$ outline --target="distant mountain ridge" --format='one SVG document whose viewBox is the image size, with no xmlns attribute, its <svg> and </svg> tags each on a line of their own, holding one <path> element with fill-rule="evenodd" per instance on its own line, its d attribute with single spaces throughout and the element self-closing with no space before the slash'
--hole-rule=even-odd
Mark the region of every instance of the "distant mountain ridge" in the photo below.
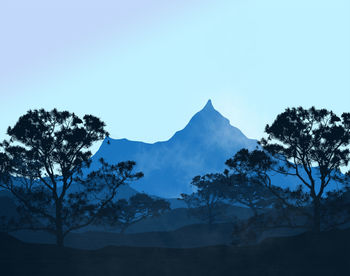
<svg viewBox="0 0 350 276">
<path fill-rule="evenodd" d="M 97 165 L 96 161 L 102 157 L 107 161 L 113 163 L 128 160 L 134 160 L 137 164 L 137 170 L 141 170 L 145 175 L 143 179 L 131 184 L 132 188 L 142 192 L 166 198 L 177 197 L 182 193 L 188 193 L 192 191 L 190 183 L 193 177 L 197 175 L 212 172 L 222 172 L 226 160 L 231 157 L 242 148 L 254 149 L 257 145 L 257 141 L 246 137 L 241 131 L 230 124 L 229 120 L 222 116 L 213 106 L 210 99 L 202 110 L 195 114 L 191 119 L 185 128 L 175 133 L 169 140 L 152 144 L 122 139 L 116 139 L 106 138 L 97 152 L 93 157 L 93 164 Z"/>
</svg>

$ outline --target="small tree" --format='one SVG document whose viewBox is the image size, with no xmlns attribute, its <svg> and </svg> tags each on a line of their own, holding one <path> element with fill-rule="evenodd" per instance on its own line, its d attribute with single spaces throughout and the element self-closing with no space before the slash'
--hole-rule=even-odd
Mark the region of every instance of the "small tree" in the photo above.
<svg viewBox="0 0 350 276">
<path fill-rule="evenodd" d="M 104 130 L 105 124 L 97 118 L 91 115 L 86 115 L 81 119 L 73 113 L 65 111 L 60 112 L 55 109 L 49 112 L 42 110 L 29 110 L 25 115 L 21 116 L 13 128 L 9 127 L 7 133 L 11 140 L 2 142 L 2 165 L 8 177 L 0 185 L 4 189 L 10 191 L 15 197 L 19 206 L 20 219 L 14 229 L 22 229 L 43 230 L 55 235 L 57 246 L 63 246 L 64 237 L 72 231 L 86 226 L 94 221 L 101 211 L 114 197 L 119 186 L 127 181 L 142 178 L 142 173 L 131 173 L 136 163 L 132 162 L 123 162 L 116 165 L 110 165 L 101 160 L 101 169 L 85 176 L 83 170 L 89 167 L 91 154 L 89 150 L 93 143 L 102 139 L 109 134 Z"/>
<path fill-rule="evenodd" d="M 340 191 L 336 191 L 328 192 L 326 196 L 322 201 L 321 210 L 321 216 L 323 220 L 325 230 L 329 230 L 348 224 L 350 220 L 350 198 L 349 187 L 344 187 L 346 188 Z"/>
<path fill-rule="evenodd" d="M 233 158 L 227 160 L 225 164 L 227 165 L 229 169 L 224 171 L 229 186 L 227 194 L 225 196 L 233 202 L 239 203 L 249 208 L 253 211 L 254 216 L 257 216 L 260 210 L 269 206 L 273 203 L 274 196 L 270 189 L 271 189 L 271 180 L 268 174 L 268 172 L 274 164 L 273 160 L 261 150 L 255 150 L 250 152 L 246 149 L 242 149 L 236 153 Z"/>
<path fill-rule="evenodd" d="M 205 221 L 211 226 L 218 218 L 218 217 L 222 217 L 226 207 L 226 204 L 224 204 L 224 195 L 226 191 L 227 186 L 225 177 L 221 174 L 215 173 L 217 174 L 207 174 L 203 176 L 198 176 L 194 177 L 191 183 L 195 188 L 196 192 L 189 194 L 181 194 L 182 199 L 185 201 L 189 208 L 189 211 L 192 216 L 196 217 Z"/>
<path fill-rule="evenodd" d="M 113 226 L 118 226 L 121 230 L 121 234 L 125 232 L 127 228 L 136 223 L 149 217 L 155 217 L 160 215 L 169 210 L 170 210 L 170 204 L 167 200 L 153 198 L 143 193 L 139 193 L 129 198 L 129 200 L 123 199 L 117 201 L 109 203 L 107 207 L 102 211 L 101 218 L 102 222 L 106 223 Z"/>
<path fill-rule="evenodd" d="M 319 232 L 321 228 L 321 205 L 325 190 L 332 181 L 345 181 L 340 169 L 346 167 L 349 161 L 349 149 L 347 148 L 350 143 L 350 113 L 343 113 L 340 118 L 332 112 L 325 109 L 316 109 L 313 107 L 308 109 L 300 108 L 287 108 L 284 113 L 279 114 L 271 126 L 267 125 L 265 130 L 268 135 L 266 139 L 261 139 L 261 145 L 275 158 L 281 162 L 283 166 L 278 169 L 278 172 L 287 175 L 292 175 L 298 177 L 304 189 L 308 191 L 308 195 L 312 200 L 312 210 L 313 231 Z"/>
</svg>

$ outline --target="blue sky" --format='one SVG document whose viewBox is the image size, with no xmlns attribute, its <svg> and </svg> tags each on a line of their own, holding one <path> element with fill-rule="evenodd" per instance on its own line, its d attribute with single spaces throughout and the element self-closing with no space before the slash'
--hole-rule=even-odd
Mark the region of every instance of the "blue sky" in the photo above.
<svg viewBox="0 0 350 276">
<path fill-rule="evenodd" d="M 104 120 L 112 137 L 151 142 L 168 139 L 176 131 L 183 128 L 194 113 L 200 110 L 209 98 L 213 101 L 213 106 L 251 138 L 261 138 L 266 123 L 271 123 L 275 117 L 287 107 L 300 105 L 307 107 L 314 105 L 331 109 L 338 113 L 350 110 L 350 0 L 317 1 L 239 0 L 131 0 L 73 1 L 32 1 L 0 0 L 0 106 L 1 110 L 0 139 L 5 138 L 6 128 L 11 125 L 30 108 L 65 109 L 81 115 L 88 113 L 98 116 Z"/>
</svg>

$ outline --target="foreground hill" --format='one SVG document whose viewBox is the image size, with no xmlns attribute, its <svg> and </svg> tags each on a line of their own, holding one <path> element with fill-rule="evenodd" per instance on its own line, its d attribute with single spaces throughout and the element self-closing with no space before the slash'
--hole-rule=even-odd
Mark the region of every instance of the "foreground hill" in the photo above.
<svg viewBox="0 0 350 276">
<path fill-rule="evenodd" d="M 350 275 L 350 258 L 350 230 L 342 230 L 314 235 L 309 233 L 287 238 L 279 238 L 269 239 L 256 246 L 243 247 L 227 246 L 218 246 L 188 249 L 152 248 L 110 247 L 94 251 L 88 251 L 66 248 L 60 249 L 50 245 L 25 244 L 5 234 L 0 234 L 0 261 L 1 275 L 34 275 L 38 276 L 45 275 L 82 275 L 86 276 L 93 275 L 156 275 L 167 276 L 190 275 L 267 275 L 271 276 L 317 275 Z"/>
<path fill-rule="evenodd" d="M 128 234 L 124 234 L 109 232 L 104 232 L 92 231 L 81 233 L 75 233 L 69 234 L 65 240 L 65 245 L 69 247 L 81 249 L 100 249 L 107 246 L 121 246 L 144 247 L 157 247 L 180 248 L 190 248 L 226 244 L 230 244 L 232 240 L 232 235 L 233 223 L 222 223 L 210 226 L 206 224 L 195 224 L 183 227 L 174 231 L 170 231 L 166 232 L 162 231 Z M 44 232 L 22 232 L 20 233 L 16 233 L 13 236 L 27 242 L 36 243 L 55 244 L 55 237 Z"/>
<path fill-rule="evenodd" d="M 70 247 L 85 249 L 97 249 L 111 245 L 121 246 L 150 247 L 171 247 L 176 248 L 198 247 L 231 243 L 233 227 L 232 220 L 223 217 L 221 223 L 214 224 L 209 226 L 201 221 L 188 215 L 187 209 L 179 208 L 158 217 L 146 219 L 133 225 L 123 234 L 118 233 L 118 229 L 105 227 L 90 227 L 83 232 L 70 233 L 66 238 L 66 245 Z M 55 236 L 45 232 L 26 230 L 10 233 L 15 237 L 23 241 L 33 243 L 38 243 L 55 244 Z M 236 207 L 231 207 L 230 213 L 242 219 L 248 218 L 252 213 L 247 209 Z"/>
</svg>

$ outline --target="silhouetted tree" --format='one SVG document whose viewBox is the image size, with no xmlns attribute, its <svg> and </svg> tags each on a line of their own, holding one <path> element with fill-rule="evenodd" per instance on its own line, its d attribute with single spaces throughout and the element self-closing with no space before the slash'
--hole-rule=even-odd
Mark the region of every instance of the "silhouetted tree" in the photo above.
<svg viewBox="0 0 350 276">
<path fill-rule="evenodd" d="M 276 186 L 271 182 L 270 174 L 280 170 L 278 162 L 272 159 L 271 156 L 262 150 L 249 151 L 245 148 L 236 153 L 234 157 L 226 161 L 226 164 L 230 170 L 226 170 L 225 174 L 228 178 L 228 182 L 231 188 L 228 196 L 234 202 L 238 202 L 253 210 L 254 216 L 247 220 L 237 222 L 234 233 L 240 235 L 239 239 L 251 242 L 258 237 L 259 233 L 272 228 L 307 228 L 312 215 L 309 211 L 309 207 L 312 203 L 310 195 L 304 191 L 302 184 L 293 190 Z M 323 205 L 321 212 L 322 217 L 324 217 L 324 226 L 332 227 L 348 221 L 350 211 L 345 207 L 350 205 L 349 199 L 344 198 L 343 191 L 338 191 L 329 193 L 322 199 Z M 262 209 L 262 213 L 257 211 Z"/>
<path fill-rule="evenodd" d="M 227 160 L 225 164 L 227 165 L 229 169 L 223 172 L 227 179 L 228 187 L 225 197 L 232 201 L 234 203 L 239 203 L 249 208 L 253 211 L 254 216 L 257 216 L 260 210 L 272 205 L 275 196 L 271 192 L 271 180 L 268 174 L 268 172 L 275 162 L 264 152 L 260 150 L 255 150 L 250 152 L 246 149 L 242 149 L 236 153 L 233 158 Z"/>
<path fill-rule="evenodd" d="M 348 184 L 344 189 L 335 191 L 327 192 L 326 196 L 322 199 L 321 203 L 321 216 L 323 224 L 324 230 L 331 230 L 350 223 L 350 193 Z"/>
<path fill-rule="evenodd" d="M 2 143 L 2 163 L 1 167 L 5 167 L 6 173 L 11 176 L 0 184 L 2 188 L 11 192 L 15 197 L 19 206 L 18 211 L 21 218 L 14 228 L 38 230 L 43 230 L 55 235 L 57 246 L 63 246 L 65 236 L 72 231 L 86 226 L 93 222 L 107 204 L 112 201 L 119 186 L 127 181 L 134 180 L 142 177 L 142 173 L 132 173 L 135 162 L 122 162 L 116 165 L 110 165 L 100 159 L 101 168 L 85 176 L 84 169 L 89 168 L 91 153 L 89 149 L 93 143 L 102 139 L 108 134 L 105 130 L 105 124 L 99 119 L 91 115 L 85 115 L 82 119 L 74 114 L 66 111 L 60 112 L 55 109 L 49 112 L 42 109 L 28 111 L 26 115 L 21 116 L 14 127 L 9 127 L 7 133 L 11 139 Z"/>
<path fill-rule="evenodd" d="M 271 126 L 267 125 L 265 130 L 268 135 L 266 139 L 261 139 L 261 145 L 276 159 L 280 161 L 282 165 L 276 170 L 280 173 L 287 175 L 292 175 L 298 177 L 304 189 L 308 191 L 308 195 L 312 201 L 312 211 L 313 231 L 319 232 L 321 228 L 321 208 L 322 198 L 326 189 L 331 181 L 336 181 L 341 182 L 346 180 L 341 173 L 340 169 L 347 166 L 349 161 L 349 149 L 347 148 L 350 142 L 350 113 L 343 113 L 340 118 L 332 112 L 325 109 L 316 109 L 313 107 L 308 109 L 300 108 L 287 108 L 284 113 L 279 114 Z"/>
<path fill-rule="evenodd" d="M 205 221 L 210 225 L 216 221 L 218 217 L 222 217 L 225 212 L 225 208 L 228 206 L 224 202 L 224 195 L 226 192 L 227 187 L 226 178 L 221 174 L 215 173 L 217 174 L 207 174 L 203 176 L 197 176 L 192 179 L 191 185 L 195 187 L 196 191 L 191 194 L 181 194 L 182 199 L 185 201 L 189 208 L 189 211 L 192 216 L 196 217 Z"/>
<path fill-rule="evenodd" d="M 0 152 L 0 183 L 8 183 L 10 179 L 10 172 L 9 174 L 10 166 L 10 161 L 6 154 Z"/>
<path fill-rule="evenodd" d="M 127 200 L 125 199 L 118 200 L 117 202 L 112 202 L 108 204 L 107 208 L 104 208 L 101 215 L 101 221 L 110 225 L 120 227 L 122 234 L 130 226 L 146 218 L 159 216 L 170 209 L 170 204 L 168 201 L 161 199 L 153 198 L 143 193 L 138 193 Z"/>
</svg>

